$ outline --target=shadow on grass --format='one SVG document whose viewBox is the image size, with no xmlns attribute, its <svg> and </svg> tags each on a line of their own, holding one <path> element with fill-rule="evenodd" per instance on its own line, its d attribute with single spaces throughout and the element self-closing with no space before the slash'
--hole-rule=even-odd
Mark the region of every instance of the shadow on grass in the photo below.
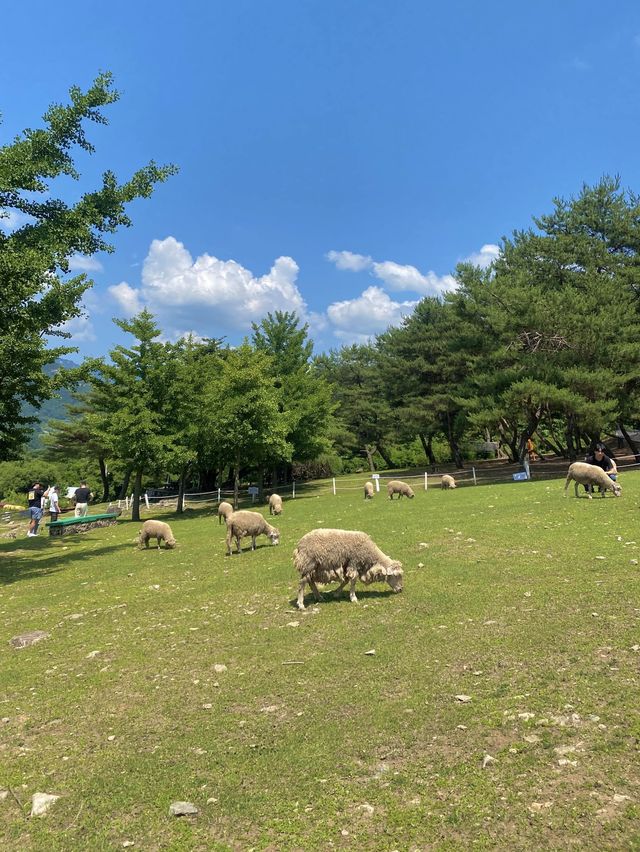
<svg viewBox="0 0 640 852">
<path fill-rule="evenodd" d="M 17 581 L 52 575 L 73 566 L 74 563 L 83 562 L 96 556 L 111 554 L 123 549 L 132 549 L 132 544 L 128 542 L 106 545 L 88 550 L 83 545 L 87 542 L 70 540 L 64 545 L 70 549 L 63 551 L 59 548 L 51 549 L 49 537 L 42 537 L 37 540 L 33 538 L 18 540 L 0 550 L 0 585 L 8 585 Z"/>
<path fill-rule="evenodd" d="M 321 601 L 316 601 L 312 593 L 305 595 L 304 602 L 306 608 L 312 605 L 341 604 L 349 603 L 349 592 L 344 590 L 336 595 L 331 591 L 321 591 Z M 369 600 L 380 599 L 385 599 L 394 596 L 398 594 L 391 589 L 382 590 L 368 589 L 364 590 L 357 587 L 356 592 L 359 603 L 365 602 Z M 290 599 L 290 604 L 295 608 L 297 604 L 297 597 Z"/>
</svg>

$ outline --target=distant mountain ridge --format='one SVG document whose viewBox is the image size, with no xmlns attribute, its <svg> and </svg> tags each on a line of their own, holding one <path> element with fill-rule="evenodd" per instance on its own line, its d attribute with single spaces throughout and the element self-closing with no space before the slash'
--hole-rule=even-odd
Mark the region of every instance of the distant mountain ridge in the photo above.
<svg viewBox="0 0 640 852">
<path fill-rule="evenodd" d="M 28 445 L 31 450 L 42 449 L 42 435 L 45 430 L 47 422 L 52 419 L 66 419 L 68 415 L 66 405 L 75 403 L 74 394 L 85 391 L 90 387 L 85 383 L 81 383 L 74 392 L 64 389 L 58 390 L 58 396 L 44 402 L 39 409 L 26 403 L 23 408 L 23 414 L 36 417 L 38 422 L 33 425 L 32 435 Z M 56 361 L 46 366 L 43 371 L 49 376 L 53 375 L 61 368 L 69 369 L 78 367 L 78 364 L 68 359 L 57 359 Z"/>
</svg>

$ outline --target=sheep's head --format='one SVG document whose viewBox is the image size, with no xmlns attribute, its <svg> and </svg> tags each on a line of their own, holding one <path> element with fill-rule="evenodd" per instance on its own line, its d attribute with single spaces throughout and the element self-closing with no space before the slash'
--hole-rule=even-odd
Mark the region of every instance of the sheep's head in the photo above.
<svg viewBox="0 0 640 852">
<path fill-rule="evenodd" d="M 617 497 L 621 496 L 621 492 L 622 490 L 620 485 L 616 482 L 612 481 L 612 485 L 611 489 L 613 492 L 615 497 Z"/>
<path fill-rule="evenodd" d="M 165 546 L 167 549 L 171 549 L 175 548 L 176 544 L 176 540 L 174 538 L 170 538 L 165 540 Z"/>
<path fill-rule="evenodd" d="M 395 593 L 403 591 L 403 572 L 402 563 L 396 560 L 392 560 L 390 564 L 386 569 L 386 581 Z"/>
<path fill-rule="evenodd" d="M 280 540 L 280 533 L 278 529 L 272 527 L 268 535 L 268 536 L 271 541 L 272 545 L 278 545 Z"/>
<path fill-rule="evenodd" d="M 413 490 L 410 488 L 408 488 L 406 494 L 406 495 L 409 499 L 413 499 L 415 495 L 414 494 Z"/>
</svg>

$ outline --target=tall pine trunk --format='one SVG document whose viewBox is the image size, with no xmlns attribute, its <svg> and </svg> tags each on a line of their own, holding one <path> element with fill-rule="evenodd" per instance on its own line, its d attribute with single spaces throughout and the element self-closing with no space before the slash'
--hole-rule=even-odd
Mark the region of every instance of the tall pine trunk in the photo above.
<svg viewBox="0 0 640 852">
<path fill-rule="evenodd" d="M 435 456 L 433 452 L 432 445 L 433 436 L 429 435 L 428 439 L 425 439 L 425 435 L 421 432 L 419 435 L 420 439 L 425 455 L 432 467 L 435 467 L 436 463 Z"/>
<path fill-rule="evenodd" d="M 132 469 L 128 467 L 125 472 L 125 476 L 122 484 L 120 490 L 118 499 L 124 500 L 127 495 Z"/>
<path fill-rule="evenodd" d="M 369 466 L 371 472 L 375 472 L 376 468 L 375 469 L 375 464 L 373 459 L 373 455 L 375 454 L 377 447 L 370 445 L 365 445 L 364 449 L 366 454 Z"/>
<path fill-rule="evenodd" d="M 103 494 L 102 498 L 103 502 L 109 502 L 109 484 L 105 461 L 103 457 L 99 457 L 99 464 L 101 481 L 102 481 Z"/>
<path fill-rule="evenodd" d="M 140 501 L 142 477 L 142 471 L 137 469 L 135 476 L 132 509 L 132 521 L 140 521 Z"/>
<path fill-rule="evenodd" d="M 237 452 L 234 467 L 234 511 L 238 511 L 239 499 L 240 470 L 240 454 Z"/>
</svg>

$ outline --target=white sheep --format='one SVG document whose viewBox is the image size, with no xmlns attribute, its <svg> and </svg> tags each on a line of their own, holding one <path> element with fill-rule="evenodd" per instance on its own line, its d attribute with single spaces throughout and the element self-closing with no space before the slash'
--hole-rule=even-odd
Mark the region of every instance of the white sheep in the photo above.
<svg viewBox="0 0 640 852">
<path fill-rule="evenodd" d="M 225 523 L 226 523 L 229 516 L 233 511 L 233 507 L 229 502 L 221 501 L 218 507 L 218 512 L 219 524 L 221 524 L 224 517 Z"/>
<path fill-rule="evenodd" d="M 269 507 L 270 515 L 280 515 L 282 512 L 282 499 L 279 495 L 274 493 L 270 495 L 268 503 Z"/>
<path fill-rule="evenodd" d="M 374 487 L 372 482 L 367 481 L 364 486 L 364 499 L 373 499 L 374 495 Z"/>
<path fill-rule="evenodd" d="M 322 528 L 307 533 L 299 541 L 293 555 L 294 565 L 301 576 L 297 599 L 297 608 L 304 610 L 304 585 L 309 584 L 317 602 L 321 597 L 316 584 L 338 581 L 340 584 L 333 594 L 337 594 L 350 582 L 350 602 L 357 602 L 355 586 L 358 579 L 367 584 L 374 582 L 387 582 L 395 593 L 403 590 L 403 571 L 401 562 L 392 559 L 383 553 L 365 532 Z"/>
<path fill-rule="evenodd" d="M 446 474 L 441 477 L 441 489 L 453 489 L 457 487 L 454 477 L 450 475 Z"/>
<path fill-rule="evenodd" d="M 393 494 L 397 493 L 399 500 L 402 496 L 406 496 L 411 499 L 414 499 L 414 493 L 409 485 L 401 481 L 392 480 L 387 483 L 387 490 L 389 499 L 393 499 Z"/>
<path fill-rule="evenodd" d="M 256 550 L 256 537 L 263 534 L 268 536 L 274 546 L 279 544 L 280 534 L 278 529 L 270 525 L 260 513 L 243 510 L 234 512 L 226 518 L 227 534 L 226 538 L 227 556 L 232 554 L 231 544 L 232 538 L 236 538 L 237 552 L 241 554 L 241 547 L 240 542 L 241 538 L 250 536 L 252 540 L 251 550 Z"/>
<path fill-rule="evenodd" d="M 164 540 L 165 548 L 172 549 L 176 546 L 176 541 L 170 527 L 167 523 L 156 520 L 148 520 L 144 522 L 139 534 L 139 547 L 141 550 L 144 545 L 147 549 L 149 545 L 149 539 L 156 538 L 159 550 L 161 540 Z"/>
<path fill-rule="evenodd" d="M 600 467 L 583 462 L 574 462 L 569 467 L 564 489 L 564 496 L 567 497 L 567 489 L 571 480 L 575 480 L 575 496 L 578 497 L 578 486 L 581 484 L 586 486 L 589 499 L 592 499 L 592 494 L 593 486 L 596 485 L 600 487 L 604 499 L 606 490 L 611 490 L 617 498 L 621 495 L 621 486 L 610 478 L 604 470 Z"/>
</svg>

